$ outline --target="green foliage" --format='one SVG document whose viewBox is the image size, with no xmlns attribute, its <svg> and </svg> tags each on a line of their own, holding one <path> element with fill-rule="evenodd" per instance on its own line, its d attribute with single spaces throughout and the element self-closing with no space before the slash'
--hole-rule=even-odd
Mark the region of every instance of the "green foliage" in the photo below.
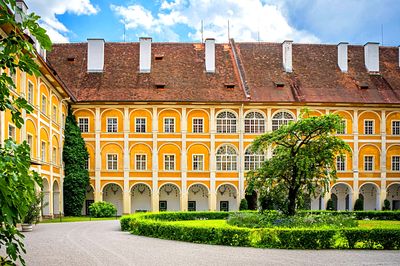
<svg viewBox="0 0 400 266">
<path fill-rule="evenodd" d="M 48 202 L 44 203 L 43 202 L 44 195 L 43 192 L 41 192 L 36 194 L 35 199 L 31 204 L 26 215 L 23 219 L 23 223 L 30 224 L 36 224 L 38 223 L 41 216 L 41 209 L 47 205 L 48 205 Z"/>
<path fill-rule="evenodd" d="M 362 198 L 357 198 L 359 199 L 356 199 L 354 207 L 354 211 L 363 211 L 364 209 L 364 202 Z"/>
<path fill-rule="evenodd" d="M 334 208 L 334 203 L 332 199 L 328 199 L 327 203 L 326 210 L 330 211 L 334 211 L 335 207 Z"/>
<path fill-rule="evenodd" d="M 64 197 L 64 209 L 65 215 L 72 216 L 80 216 L 86 195 L 86 189 L 89 184 L 89 177 L 88 170 L 84 167 L 89 157 L 84 140 L 81 135 L 81 132 L 78 126 L 74 115 L 73 115 L 71 110 L 69 110 L 65 126 L 65 138 L 63 152 L 63 159 L 65 166 L 65 176 L 63 185 Z"/>
<path fill-rule="evenodd" d="M 300 249 L 356 248 L 383 249 L 400 249 L 400 229 L 390 228 L 371 229 L 355 228 L 281 228 L 277 227 L 271 228 L 240 228 L 227 224 L 223 225 L 223 221 L 219 220 L 215 222 L 211 222 L 212 218 L 219 219 L 227 215 L 233 215 L 231 213 L 205 212 L 198 215 L 192 212 L 187 215 L 183 215 L 171 213 L 154 214 L 150 213 L 125 216 L 120 219 L 121 229 L 139 235 L 175 240 L 199 243 L 238 246 L 247 246 L 269 248 Z M 270 212 L 275 216 L 279 212 Z M 174 219 L 179 219 L 181 217 L 185 219 L 180 221 Z"/>
<path fill-rule="evenodd" d="M 350 147 L 342 140 L 334 135 L 341 125 L 341 120 L 340 116 L 332 114 L 316 117 L 306 117 L 307 113 L 303 111 L 303 117 L 297 121 L 281 127 L 277 130 L 263 135 L 259 137 L 253 142 L 252 147 L 253 151 L 266 153 L 268 149 L 274 149 L 274 156 L 264 162 L 260 168 L 247 174 L 247 180 L 251 189 L 257 189 L 262 199 L 272 199 L 274 207 L 289 215 L 294 215 L 298 206 L 305 206 L 306 199 L 317 194 L 317 189 L 322 189 L 322 193 L 328 190 L 330 181 L 335 180 L 336 176 L 336 156 L 351 151 Z"/>
<path fill-rule="evenodd" d="M 329 213 L 332 215 L 343 215 L 354 216 L 358 220 L 367 220 L 365 219 L 372 220 L 396 220 L 400 221 L 400 211 L 321 211 L 315 210 L 317 211 L 311 210 L 313 211 L 300 211 L 299 214 L 314 214 Z"/>
<path fill-rule="evenodd" d="M 384 206 L 383 204 L 382 210 L 386 211 L 384 210 L 390 210 L 390 201 L 387 199 L 384 200 Z"/>
<path fill-rule="evenodd" d="M 239 210 L 248 210 L 248 203 L 246 199 L 244 197 L 240 202 Z"/>
<path fill-rule="evenodd" d="M 117 211 L 116 207 L 111 203 L 103 201 L 99 201 L 94 203 L 89 206 L 89 211 L 91 216 L 94 217 L 111 217 L 116 215 Z"/>
<path fill-rule="evenodd" d="M 288 216 L 287 216 L 275 211 L 265 212 L 263 214 L 253 213 L 235 213 L 230 215 L 227 221 L 228 224 L 240 227 L 257 228 L 268 228 L 272 227 L 291 228 L 333 228 L 352 227 L 356 227 L 358 224 L 354 217 L 349 215 L 333 215 L 329 213 Z"/>
</svg>

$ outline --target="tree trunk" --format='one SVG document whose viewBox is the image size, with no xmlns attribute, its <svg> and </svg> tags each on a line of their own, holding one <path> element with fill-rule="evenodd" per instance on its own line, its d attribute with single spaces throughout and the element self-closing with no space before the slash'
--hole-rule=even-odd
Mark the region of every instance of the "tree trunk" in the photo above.
<svg viewBox="0 0 400 266">
<path fill-rule="evenodd" d="M 297 189 L 293 188 L 289 188 L 289 192 L 288 199 L 289 203 L 288 208 L 288 215 L 291 216 L 295 215 L 296 209 L 296 205 Z"/>
</svg>

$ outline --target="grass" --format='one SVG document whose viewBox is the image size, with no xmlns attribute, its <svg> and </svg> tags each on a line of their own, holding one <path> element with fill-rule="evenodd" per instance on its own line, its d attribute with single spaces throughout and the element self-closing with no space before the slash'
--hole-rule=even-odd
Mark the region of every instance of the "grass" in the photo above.
<svg viewBox="0 0 400 266">
<path fill-rule="evenodd" d="M 174 221 L 164 222 L 166 223 L 178 225 L 184 225 L 194 227 L 198 227 L 205 226 L 217 228 L 226 227 L 236 227 L 227 224 L 226 220 L 189 220 L 185 221 Z M 391 228 L 400 229 L 400 221 L 396 221 L 368 220 L 358 220 L 359 226 L 357 227 L 370 229 L 373 228 Z"/>
<path fill-rule="evenodd" d="M 60 218 L 46 219 L 43 220 L 39 223 L 50 223 L 69 222 L 74 222 L 91 221 L 112 220 L 116 220 L 116 218 L 117 217 L 109 217 L 95 218 L 87 216 L 81 216 L 75 217 L 67 216 L 62 218 L 60 222 Z M 117 218 L 118 220 L 119 218 L 119 217 Z"/>
</svg>

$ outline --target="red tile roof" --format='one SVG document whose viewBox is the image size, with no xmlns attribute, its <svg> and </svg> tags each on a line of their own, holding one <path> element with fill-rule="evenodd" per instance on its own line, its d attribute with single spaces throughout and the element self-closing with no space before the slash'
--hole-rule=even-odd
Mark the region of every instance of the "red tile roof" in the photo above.
<svg viewBox="0 0 400 266">
<path fill-rule="evenodd" d="M 103 73 L 87 73 L 87 43 L 55 44 L 48 58 L 62 79 L 73 92 L 78 102 L 99 101 L 164 101 L 205 102 L 298 102 L 351 103 L 400 103 L 400 73 L 398 47 L 380 47 L 380 75 L 367 73 L 364 63 L 364 46 L 348 46 L 349 73 L 342 73 L 337 65 L 337 45 L 293 44 L 293 73 L 285 73 L 282 64 L 282 46 L 278 43 L 231 43 L 236 49 L 237 61 L 229 44 L 216 44 L 216 73 L 205 73 L 204 48 L 203 44 L 183 43 L 152 43 L 152 66 L 151 73 L 138 73 L 139 55 L 139 43 L 105 43 L 105 65 Z M 246 85 L 242 86 L 239 76 L 239 71 Z M 368 84 L 368 89 L 361 89 L 360 84 Z M 156 88 L 156 84 L 165 84 L 165 88 Z M 155 60 L 156 55 L 163 55 L 162 60 Z M 227 88 L 225 84 L 235 84 L 234 88 Z M 246 98 L 245 90 L 250 94 L 250 99 Z M 278 83 L 284 83 L 283 87 L 275 85 Z M 73 56 L 75 61 L 68 61 Z"/>
</svg>

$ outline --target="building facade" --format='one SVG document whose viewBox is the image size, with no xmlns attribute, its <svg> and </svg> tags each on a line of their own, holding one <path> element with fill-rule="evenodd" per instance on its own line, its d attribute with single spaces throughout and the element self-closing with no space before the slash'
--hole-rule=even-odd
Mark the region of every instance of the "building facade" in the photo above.
<svg viewBox="0 0 400 266">
<path fill-rule="evenodd" d="M 215 44 L 214 40 L 208 39 L 203 43 L 152 43 L 151 38 L 141 38 L 139 43 L 106 43 L 100 39 L 90 39 L 85 43 L 55 45 L 50 60 L 77 100 L 72 106 L 90 155 L 88 166 L 91 179 L 83 214 L 91 202 L 103 200 L 115 203 L 120 214 L 144 210 L 236 210 L 245 194 L 246 184 L 245 178 L 246 172 L 255 168 L 273 153 L 255 154 L 248 149 L 254 138 L 297 119 L 302 108 L 307 107 L 317 116 L 335 112 L 343 117 L 343 129 L 336 133 L 350 145 L 353 153 L 337 159 L 338 181 L 331 184 L 330 192 L 311 201 L 311 209 L 324 209 L 328 199 L 332 197 L 338 210 L 352 209 L 357 198 L 364 198 L 364 210 L 382 209 L 384 199 L 389 199 L 392 208 L 400 208 L 400 86 L 399 49 L 394 47 L 380 47 L 375 43 L 369 43 L 364 46 L 354 46 L 343 43 L 337 45 L 313 45 L 285 43 L 236 43 L 232 40 L 226 44 Z"/>
</svg>

